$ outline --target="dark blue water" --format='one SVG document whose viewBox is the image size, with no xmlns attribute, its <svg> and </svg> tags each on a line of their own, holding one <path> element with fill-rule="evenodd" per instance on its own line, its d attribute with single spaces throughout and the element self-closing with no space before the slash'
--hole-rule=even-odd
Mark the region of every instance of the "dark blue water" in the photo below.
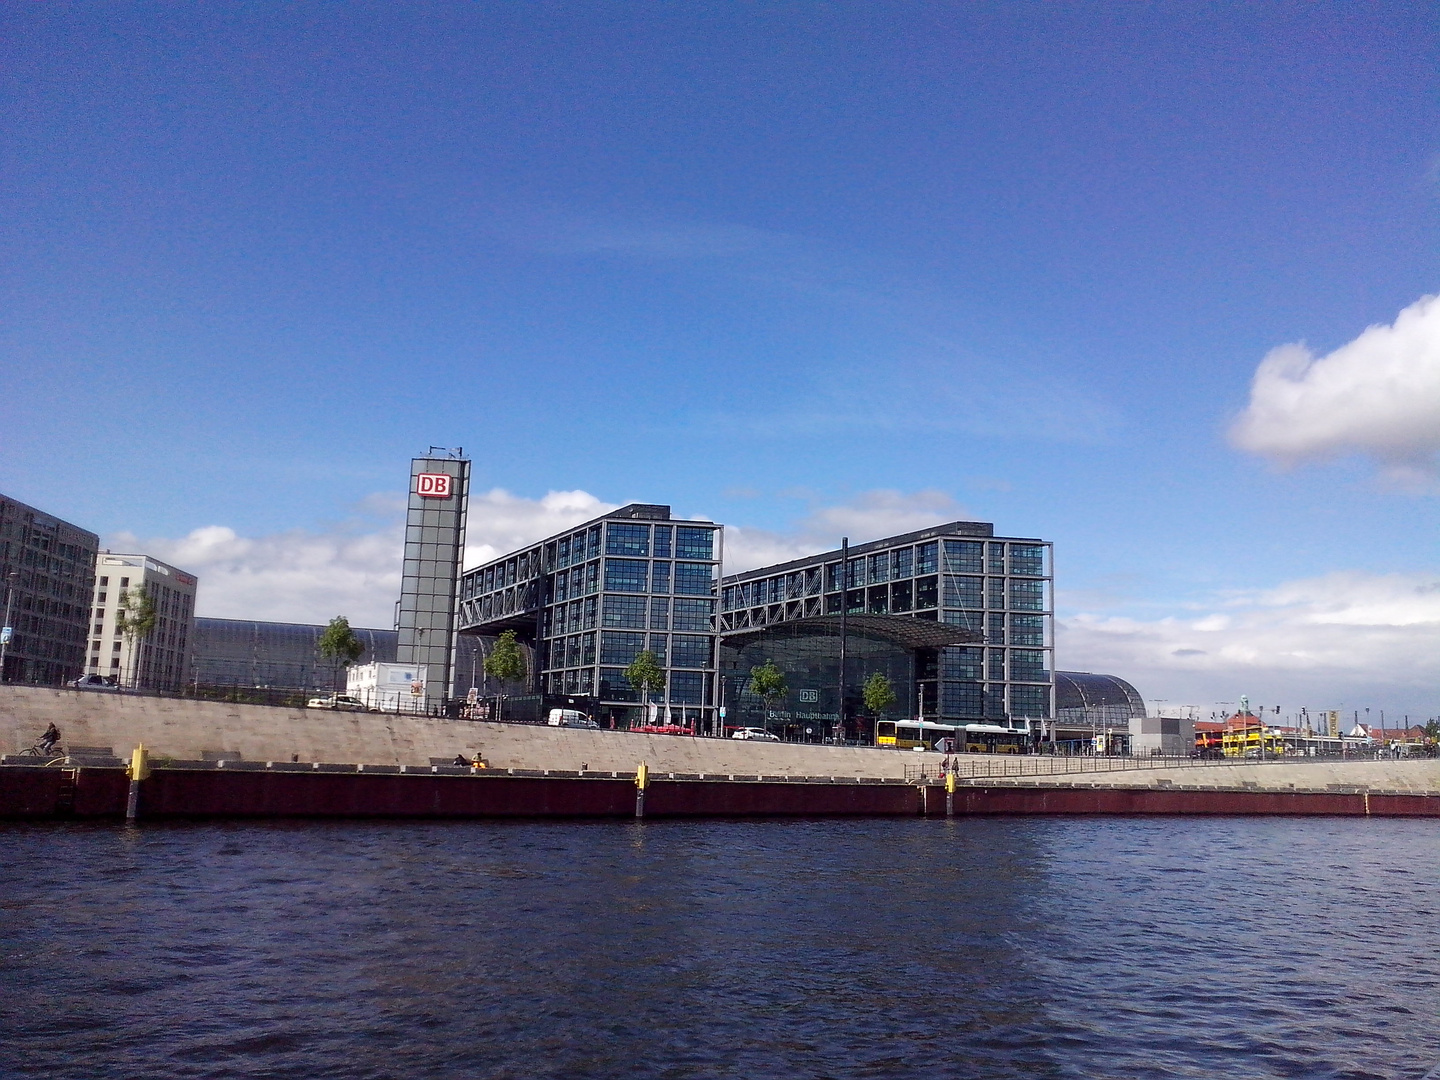
<svg viewBox="0 0 1440 1080">
<path fill-rule="evenodd" d="M 740 823 L 391 823 L 0 827 L 0 1074 L 10 1077 L 615 1077 L 1422 1077 L 1440 1058 L 1440 852 L 1434 824 L 1386 819 L 1012 819 Z"/>
</svg>

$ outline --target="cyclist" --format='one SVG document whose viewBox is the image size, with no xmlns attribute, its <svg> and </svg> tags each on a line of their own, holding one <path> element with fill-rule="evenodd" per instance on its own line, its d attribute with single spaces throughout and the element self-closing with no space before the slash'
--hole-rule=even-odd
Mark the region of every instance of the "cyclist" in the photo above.
<svg viewBox="0 0 1440 1080">
<path fill-rule="evenodd" d="M 61 733 L 52 722 L 48 725 L 46 730 L 37 744 L 42 752 L 48 754 L 61 739 Z"/>
</svg>

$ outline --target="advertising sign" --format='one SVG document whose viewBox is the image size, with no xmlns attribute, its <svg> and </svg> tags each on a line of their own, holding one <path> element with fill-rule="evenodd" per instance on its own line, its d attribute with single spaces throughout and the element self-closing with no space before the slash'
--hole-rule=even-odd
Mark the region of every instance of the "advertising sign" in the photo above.
<svg viewBox="0 0 1440 1080">
<path fill-rule="evenodd" d="M 12 627 L 6 626 L 0 629 L 0 644 L 8 644 L 12 638 Z"/>
<path fill-rule="evenodd" d="M 1338 711 L 1329 711 L 1327 715 L 1328 729 L 1329 737 L 1335 738 L 1339 736 L 1339 715 Z"/>
<path fill-rule="evenodd" d="M 417 494 L 426 498 L 447 498 L 451 496 L 452 478 L 449 474 L 422 473 L 417 475 Z"/>
</svg>

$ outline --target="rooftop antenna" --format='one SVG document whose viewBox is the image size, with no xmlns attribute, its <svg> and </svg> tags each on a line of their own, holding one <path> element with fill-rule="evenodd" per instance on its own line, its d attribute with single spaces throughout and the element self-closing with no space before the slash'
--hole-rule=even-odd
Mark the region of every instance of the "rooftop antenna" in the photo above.
<svg viewBox="0 0 1440 1080">
<path fill-rule="evenodd" d="M 435 452 L 439 451 L 449 458 L 458 460 L 464 458 L 463 447 L 459 447 L 451 448 L 442 446 L 430 445 L 427 452 L 427 456 L 434 456 Z"/>
</svg>

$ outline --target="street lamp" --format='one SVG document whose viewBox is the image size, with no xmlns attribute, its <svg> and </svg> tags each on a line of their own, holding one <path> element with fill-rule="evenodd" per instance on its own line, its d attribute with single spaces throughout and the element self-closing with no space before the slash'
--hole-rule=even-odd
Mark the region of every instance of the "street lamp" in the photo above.
<svg viewBox="0 0 1440 1080">
<path fill-rule="evenodd" d="M 0 626 L 0 682 L 5 682 L 5 661 L 9 640 L 12 630 L 10 621 L 11 617 L 13 594 L 13 585 L 19 574 L 18 570 L 11 569 L 6 575 L 6 594 L 5 613 L 3 622 Z"/>
</svg>

